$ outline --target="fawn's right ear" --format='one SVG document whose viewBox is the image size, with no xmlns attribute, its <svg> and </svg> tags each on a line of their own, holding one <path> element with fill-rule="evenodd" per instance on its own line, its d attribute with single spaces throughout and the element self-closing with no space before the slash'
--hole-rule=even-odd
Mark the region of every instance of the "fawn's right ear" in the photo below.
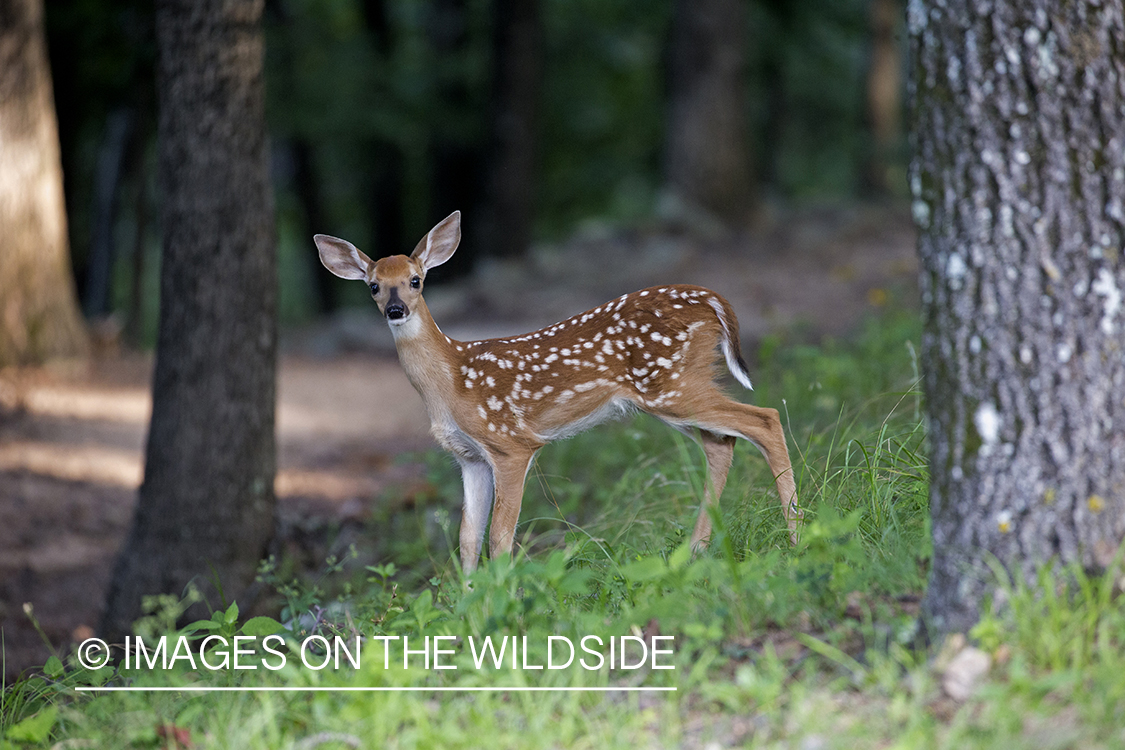
<svg viewBox="0 0 1125 750">
<path fill-rule="evenodd" d="M 412 253 L 411 257 L 421 263 L 424 269 L 428 270 L 444 263 L 451 257 L 458 246 L 461 238 L 460 223 L 460 211 L 454 211 L 432 229 L 421 239 Z"/>
<path fill-rule="evenodd" d="M 372 262 L 365 254 L 348 241 L 327 235 L 317 234 L 314 238 L 322 264 L 335 275 L 341 278 L 351 280 L 365 280 L 367 271 Z"/>
</svg>

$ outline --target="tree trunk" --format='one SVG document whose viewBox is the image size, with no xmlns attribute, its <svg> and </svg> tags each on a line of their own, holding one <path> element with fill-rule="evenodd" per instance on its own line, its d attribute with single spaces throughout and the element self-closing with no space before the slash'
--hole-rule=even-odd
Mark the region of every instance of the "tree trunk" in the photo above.
<svg viewBox="0 0 1125 750">
<path fill-rule="evenodd" d="M 870 36 L 870 55 L 866 80 L 866 117 L 870 135 L 869 151 L 864 168 L 862 191 L 870 195 L 879 196 L 891 192 L 890 166 L 901 137 L 902 79 L 902 54 L 898 43 L 896 30 L 900 24 L 901 10 L 898 0 L 872 0 L 869 8 Z"/>
<path fill-rule="evenodd" d="M 112 298 L 113 272 L 118 253 L 114 236 L 124 169 L 131 143 L 136 136 L 137 114 L 129 108 L 119 106 L 107 116 L 103 138 L 99 148 L 94 177 L 94 194 L 92 214 L 93 231 L 88 258 L 83 300 L 84 313 L 91 318 L 103 318 L 112 312 Z"/>
<path fill-rule="evenodd" d="M 438 120 L 431 126 L 429 149 L 429 213 L 423 225 L 432 226 L 454 210 L 460 210 L 464 217 L 462 225 L 463 236 L 474 238 L 480 235 L 483 149 L 476 135 L 470 136 L 465 120 L 477 117 L 473 92 L 461 61 L 470 45 L 470 5 L 468 0 L 431 0 L 427 5 L 428 38 L 434 55 L 432 69 L 437 101 L 441 102 Z M 434 271 L 431 278 L 448 280 L 471 273 L 481 248 L 468 241 L 450 260 Z M 421 235 L 416 229 L 406 231 L 409 236 Z"/>
<path fill-rule="evenodd" d="M 293 140 L 291 148 L 294 165 L 293 179 L 296 197 L 301 206 L 304 220 L 304 238 L 310 238 L 315 234 L 326 231 L 328 226 L 323 207 L 313 144 L 307 137 L 299 136 Z M 337 278 L 325 272 L 316 252 L 304 252 L 302 256 L 312 279 L 313 305 L 315 313 L 319 315 L 336 311 L 339 306 Z"/>
<path fill-rule="evenodd" d="M 479 243 L 480 251 L 496 257 L 512 258 L 523 255 L 531 243 L 534 212 L 537 115 L 542 65 L 542 35 L 539 0 L 498 0 L 494 4 L 493 35 L 492 112 L 489 153 L 485 168 L 485 196 Z"/>
<path fill-rule="evenodd" d="M 913 1 L 907 14 L 915 72 L 911 87 L 916 148 L 911 170 L 914 216 L 918 226 L 925 325 L 923 359 L 932 453 L 930 460 L 934 561 L 924 608 L 931 633 L 964 631 L 977 621 L 982 598 L 997 592 L 989 562 L 996 559 L 1018 580 L 1052 557 L 1096 572 L 1105 568 L 1125 536 L 1125 263 L 1121 254 L 1125 233 L 1125 23 L 1121 3 L 972 0 L 951 0 L 931 6 Z"/>
<path fill-rule="evenodd" d="M 0 227 L 4 228 L 0 248 L 0 366 L 37 362 L 50 357 L 81 355 L 87 350 L 86 332 L 78 311 L 70 264 L 57 125 L 45 43 L 42 0 L 0 0 Z"/>
<path fill-rule="evenodd" d="M 701 212 L 730 225 L 747 224 L 752 203 L 750 157 L 747 142 L 745 61 L 746 17 L 742 0 L 675 0 L 668 56 L 668 104 L 664 154 L 666 200 L 690 215 Z"/>
<path fill-rule="evenodd" d="M 369 195 L 368 202 L 371 227 L 371 241 L 372 257 L 378 258 L 403 253 L 409 241 L 404 232 L 405 209 L 404 200 L 406 173 L 406 163 L 402 149 L 399 145 L 384 138 L 372 138 L 363 143 Z M 365 26 L 373 42 L 376 53 L 391 65 L 397 41 L 386 0 L 364 0 L 363 11 Z M 340 281 L 330 274 L 324 274 L 322 266 L 320 276 L 326 277 L 335 283 Z M 314 262 L 319 264 L 319 255 L 311 253 Z"/>
<path fill-rule="evenodd" d="M 154 380 L 154 405 L 146 452 L 146 469 L 133 526 L 115 571 L 102 629 L 111 637 L 122 636 L 141 612 L 142 595 L 181 592 L 191 580 L 212 596 L 214 581 L 227 601 L 240 597 L 249 583 L 273 533 L 275 452 L 274 435 L 276 332 L 276 284 L 274 225 L 265 129 L 262 67 L 261 0 L 163 0 L 157 3 L 159 180 L 162 193 L 162 235 L 161 306 Z"/>
</svg>

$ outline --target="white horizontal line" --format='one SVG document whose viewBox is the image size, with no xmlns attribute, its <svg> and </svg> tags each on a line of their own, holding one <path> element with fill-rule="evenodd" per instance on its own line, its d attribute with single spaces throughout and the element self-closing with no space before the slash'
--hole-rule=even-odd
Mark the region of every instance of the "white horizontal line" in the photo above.
<svg viewBox="0 0 1125 750">
<path fill-rule="evenodd" d="M 147 687 L 119 686 L 102 687 L 94 686 L 78 686 L 74 690 L 86 692 L 549 692 L 553 691 L 564 692 L 673 692 L 679 689 L 675 687 L 539 687 L 500 686 L 496 687 L 303 687 L 279 686 L 248 687 L 236 686 L 216 687 L 194 686 L 173 687 L 169 686 Z"/>
</svg>

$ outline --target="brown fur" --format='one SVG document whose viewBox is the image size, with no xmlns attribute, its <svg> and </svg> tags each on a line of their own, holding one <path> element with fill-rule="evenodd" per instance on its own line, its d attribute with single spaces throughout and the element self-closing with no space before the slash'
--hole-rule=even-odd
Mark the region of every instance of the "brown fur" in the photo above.
<svg viewBox="0 0 1125 750">
<path fill-rule="evenodd" d="M 691 542 L 696 549 L 706 546 L 712 531 L 707 506 L 717 502 L 727 479 L 736 436 L 746 438 L 761 450 L 772 470 L 793 539 L 801 516 L 785 440 L 777 410 L 743 404 L 725 397 L 714 380 L 722 348 L 740 381 L 749 384 L 739 347 L 737 320 L 727 300 L 703 287 L 673 285 L 634 292 L 544 329 L 515 337 L 468 342 L 453 341 L 437 328 L 421 295 L 426 270 L 448 260 L 459 240 L 459 214 L 454 214 L 431 230 L 410 256 L 393 256 L 374 263 L 347 242 L 317 235 L 323 262 L 336 274 L 378 285 L 374 298 L 382 313 L 393 298 L 401 300 L 409 312 L 401 319 L 389 320 L 404 370 L 428 407 L 434 438 L 460 461 L 465 481 L 465 506 L 460 537 L 462 567 L 467 573 L 477 566 L 488 509 L 492 511 L 490 545 L 493 556 L 511 551 L 527 470 L 535 453 L 549 441 L 571 435 L 623 410 L 640 409 L 699 439 L 708 461 L 709 482 Z"/>
</svg>

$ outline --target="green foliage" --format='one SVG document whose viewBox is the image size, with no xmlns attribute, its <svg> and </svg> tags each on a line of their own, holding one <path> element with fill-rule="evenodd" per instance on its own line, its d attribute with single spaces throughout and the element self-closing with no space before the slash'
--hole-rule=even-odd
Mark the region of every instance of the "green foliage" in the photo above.
<svg viewBox="0 0 1125 750">
<path fill-rule="evenodd" d="M 0 741 L 0 747 L 4 750 L 18 747 L 18 743 L 30 743 L 37 744 L 45 742 L 49 737 L 58 717 L 58 708 L 53 705 L 48 705 L 36 713 L 22 720 L 8 728 L 4 734 L 4 739 Z"/>
<path fill-rule="evenodd" d="M 289 747 L 318 738 L 328 746 L 478 747 L 483 736 L 494 747 L 627 747 L 664 745 L 969 747 L 1118 746 L 1123 739 L 1125 613 L 1112 576 L 1094 578 L 1080 569 L 1043 569 L 1037 585 L 1004 588 L 1005 608 L 985 617 L 972 635 L 998 662 L 991 675 L 964 707 L 949 703 L 925 653 L 914 651 L 914 608 L 924 582 L 929 540 L 924 436 L 918 418 L 910 342 L 917 328 L 894 317 L 872 322 L 857 342 L 804 350 L 764 347 L 757 393 L 785 391 L 799 492 L 807 514 L 798 545 L 791 548 L 764 463 L 740 448 L 720 510 L 710 551 L 693 556 L 686 540 L 703 482 L 703 460 L 689 439 L 639 418 L 545 449 L 530 483 L 519 554 L 486 563 L 465 583 L 449 554 L 403 545 L 380 564 L 349 568 L 350 557 L 328 560 L 323 575 L 308 582 L 280 574 L 285 562 L 263 567 L 263 580 L 281 590 L 282 616 L 242 619 L 236 604 L 177 631 L 171 624 L 185 603 L 157 600 L 148 633 L 282 636 L 292 658 L 282 669 L 237 672 L 184 669 L 84 672 L 71 658 L 52 661 L 41 674 L 4 690 L 5 741 L 14 747 L 87 740 L 93 746 L 155 747 L 158 727 L 181 727 L 199 747 Z M 672 636 L 667 669 L 524 669 L 522 664 L 551 665 L 552 645 L 643 634 Z M 292 656 L 309 635 L 365 641 L 360 667 L 303 668 Z M 323 692 L 73 694 L 70 687 L 125 679 L 137 686 L 258 686 Z M 509 687 L 600 688 L 628 685 L 677 688 L 647 695 L 501 691 Z M 422 655 L 404 656 L 404 644 L 417 651 L 426 640 L 449 649 L 442 663 L 455 669 L 427 669 Z M 448 463 L 434 458 L 430 470 L 442 496 L 460 489 Z M 420 512 L 444 535 L 452 525 L 423 504 Z M 401 689 L 421 687 L 500 692 L 416 693 Z M 330 692 L 361 687 L 387 692 Z"/>
<path fill-rule="evenodd" d="M 1083 690 L 1095 690 L 1099 696 L 1098 706 L 1110 709 L 1107 718 L 1120 718 L 1125 699 L 1125 604 L 1120 593 L 1121 551 L 1107 573 L 1093 576 L 1076 564 L 1060 569 L 1056 564 L 1047 564 L 1040 569 L 1034 585 L 1023 582 L 1014 585 L 998 568 L 998 575 L 1007 582 L 996 597 L 1004 602 L 1003 608 L 987 610 L 971 633 L 992 654 L 1011 655 L 1004 669 L 1013 687 L 1042 695 Z"/>
</svg>

